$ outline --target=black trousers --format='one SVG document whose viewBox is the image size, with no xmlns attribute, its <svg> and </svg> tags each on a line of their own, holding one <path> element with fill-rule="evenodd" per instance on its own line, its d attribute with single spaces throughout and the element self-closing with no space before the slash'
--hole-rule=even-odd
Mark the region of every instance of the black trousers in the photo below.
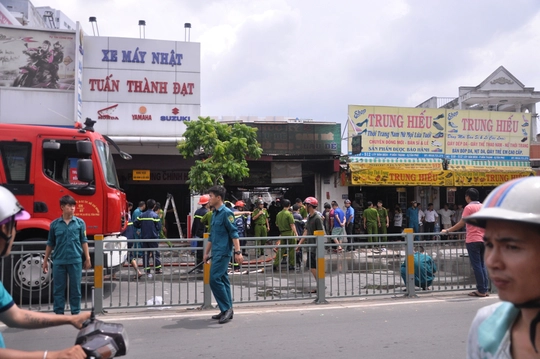
<svg viewBox="0 0 540 359">
<path fill-rule="evenodd" d="M 348 238 L 348 242 L 349 244 L 355 242 L 354 237 L 353 239 L 354 223 L 352 222 L 348 224 L 347 224 L 345 228 L 346 230 L 346 234 L 350 236 L 346 237 Z M 352 250 L 356 249 L 350 246 L 349 245 L 348 250 Z"/>
</svg>

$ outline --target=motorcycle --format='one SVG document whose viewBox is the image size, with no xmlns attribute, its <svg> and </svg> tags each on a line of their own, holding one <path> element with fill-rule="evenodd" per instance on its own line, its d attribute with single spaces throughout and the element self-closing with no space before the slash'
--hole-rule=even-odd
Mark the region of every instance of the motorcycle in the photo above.
<svg viewBox="0 0 540 359">
<path fill-rule="evenodd" d="M 13 82 L 13 87 L 51 88 L 58 88 L 57 80 L 58 64 L 54 63 L 49 63 L 47 59 L 50 55 L 40 47 L 36 48 L 28 48 L 22 52 L 28 56 L 27 65 L 19 68 L 19 74 Z M 54 53 L 52 54 L 56 54 L 56 48 Z"/>
<path fill-rule="evenodd" d="M 19 74 L 15 80 L 14 79 L 13 87 L 32 87 L 36 75 L 39 70 L 39 63 L 41 59 L 41 55 L 39 49 L 29 49 L 22 52 L 28 56 L 27 65 L 19 68 Z"/>
<path fill-rule="evenodd" d="M 80 345 L 89 359 L 109 359 L 126 355 L 128 350 L 129 342 L 126 330 L 122 324 L 114 323 L 106 323 L 95 318 L 93 303 L 93 291 L 92 293 L 92 310 L 90 319 L 83 323 L 83 327 L 78 333 L 75 344 Z"/>
</svg>

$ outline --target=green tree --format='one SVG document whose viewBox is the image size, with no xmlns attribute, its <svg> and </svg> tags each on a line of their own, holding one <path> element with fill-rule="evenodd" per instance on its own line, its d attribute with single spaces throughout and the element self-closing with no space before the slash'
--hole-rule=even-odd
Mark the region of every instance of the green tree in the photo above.
<svg viewBox="0 0 540 359">
<path fill-rule="evenodd" d="M 200 193 L 214 185 L 223 185 L 225 176 L 238 181 L 249 176 L 249 170 L 246 158 L 259 159 L 263 151 L 256 139 L 256 128 L 239 123 L 229 124 L 219 123 L 209 117 L 199 117 L 199 121 L 187 122 L 183 141 L 179 142 L 177 147 L 180 153 L 186 158 L 196 157 L 195 165 L 190 169 L 188 182 L 191 190 Z"/>
</svg>

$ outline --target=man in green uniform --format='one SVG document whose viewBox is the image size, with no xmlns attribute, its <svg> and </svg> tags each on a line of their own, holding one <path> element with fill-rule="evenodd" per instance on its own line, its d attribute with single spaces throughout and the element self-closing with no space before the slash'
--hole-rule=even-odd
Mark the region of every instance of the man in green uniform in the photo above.
<svg viewBox="0 0 540 359">
<path fill-rule="evenodd" d="M 80 313 L 81 291 L 82 269 L 89 269 L 91 265 L 87 239 L 85 222 L 74 215 L 76 204 L 74 197 L 67 195 L 60 198 L 60 205 L 62 212 L 62 216 L 51 223 L 46 249 L 45 256 L 43 260 L 43 269 L 44 273 L 48 273 L 48 260 L 52 251 L 52 255 L 54 264 L 53 268 L 54 286 L 53 292 L 54 298 L 53 309 L 56 314 L 64 314 L 65 300 L 65 295 L 68 277 L 69 277 L 69 302 L 71 310 L 71 314 L 76 314 Z M 83 265 L 82 257 L 84 253 L 85 260 Z"/>
<path fill-rule="evenodd" d="M 380 226 L 378 232 L 380 234 L 384 234 L 384 236 L 380 236 L 379 239 L 380 242 L 386 242 L 387 240 L 387 229 L 389 226 L 389 218 L 387 209 L 384 206 L 383 208 L 383 204 L 382 200 L 378 200 L 377 205 L 377 210 L 379 217 Z"/>
<path fill-rule="evenodd" d="M 381 225 L 378 211 L 374 207 L 372 202 L 368 200 L 367 204 L 368 208 L 364 210 L 363 214 L 364 226 L 368 234 L 378 234 L 378 229 Z M 375 237 L 369 237 L 367 242 L 372 242 L 376 240 Z"/>
<path fill-rule="evenodd" d="M 211 229 L 212 216 L 214 211 L 214 209 L 210 204 L 209 209 L 203 216 L 201 220 L 201 224 L 205 227 L 204 233 L 210 233 Z"/>
<path fill-rule="evenodd" d="M 264 203 L 261 199 L 256 203 L 257 207 L 252 214 L 252 223 L 254 226 L 254 236 L 259 238 L 260 237 L 266 237 L 268 232 L 270 229 L 268 218 L 268 212 L 264 207 Z M 256 240 L 256 244 L 259 248 L 256 249 L 258 256 L 264 256 L 264 249 L 262 246 L 266 244 L 266 239 L 259 239 L 261 240 Z"/>
<path fill-rule="evenodd" d="M 290 201 L 287 199 L 282 199 L 282 203 L 283 209 L 277 214 L 276 223 L 280 232 L 280 236 L 298 236 L 293 216 L 289 209 L 290 209 Z M 287 251 L 288 254 L 289 270 L 295 270 L 295 247 L 283 248 L 279 248 L 279 246 L 282 242 L 280 239 L 277 244 L 277 251 L 274 262 L 274 270 L 277 270 L 282 260 L 284 251 Z M 290 245 L 296 245 L 296 238 L 286 238 L 288 239 L 283 239 L 283 244 Z"/>
<path fill-rule="evenodd" d="M 299 212 L 303 219 L 306 219 L 308 215 L 308 210 L 307 212 L 306 206 L 305 206 L 300 198 L 297 198 L 296 200 L 296 204 L 298 204 L 300 208 L 299 211 Z"/>
</svg>

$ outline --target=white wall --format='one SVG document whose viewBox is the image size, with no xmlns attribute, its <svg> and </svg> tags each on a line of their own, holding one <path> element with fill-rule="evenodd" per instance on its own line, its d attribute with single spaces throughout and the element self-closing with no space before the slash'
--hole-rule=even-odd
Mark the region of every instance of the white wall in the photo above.
<svg viewBox="0 0 540 359">
<path fill-rule="evenodd" d="M 330 175 L 320 175 L 321 187 L 321 192 L 318 198 L 320 203 L 323 204 L 326 202 L 330 203 L 333 200 L 337 201 L 341 206 L 343 202 L 343 196 L 348 196 L 348 186 L 341 186 L 340 176 L 339 173 L 334 173 Z M 327 179 L 331 180 L 329 184 L 324 183 Z"/>
</svg>

